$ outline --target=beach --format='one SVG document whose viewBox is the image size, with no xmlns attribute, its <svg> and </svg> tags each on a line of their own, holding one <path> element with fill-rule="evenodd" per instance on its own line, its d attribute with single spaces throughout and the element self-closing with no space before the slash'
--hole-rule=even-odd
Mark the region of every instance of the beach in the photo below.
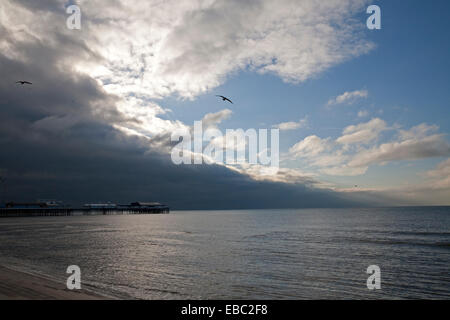
<svg viewBox="0 0 450 320">
<path fill-rule="evenodd" d="M 61 283 L 41 277 L 13 270 L 0 266 L 0 300 L 102 300 L 107 298 L 101 296 L 82 289 L 83 290 L 68 290 L 65 283 Z"/>
</svg>

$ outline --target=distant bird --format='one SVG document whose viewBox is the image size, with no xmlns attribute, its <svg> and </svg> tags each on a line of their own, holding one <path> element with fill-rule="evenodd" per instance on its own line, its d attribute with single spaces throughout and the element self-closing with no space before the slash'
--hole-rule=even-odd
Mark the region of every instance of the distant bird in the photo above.
<svg viewBox="0 0 450 320">
<path fill-rule="evenodd" d="M 232 104 L 234 103 L 229 99 L 225 97 L 220 95 L 215 95 L 218 97 L 222 98 L 223 101 L 227 101 L 231 103 Z"/>
<path fill-rule="evenodd" d="M 15 83 L 23 85 L 27 84 L 32 85 L 32 83 L 27 81 L 18 81 Z"/>
</svg>

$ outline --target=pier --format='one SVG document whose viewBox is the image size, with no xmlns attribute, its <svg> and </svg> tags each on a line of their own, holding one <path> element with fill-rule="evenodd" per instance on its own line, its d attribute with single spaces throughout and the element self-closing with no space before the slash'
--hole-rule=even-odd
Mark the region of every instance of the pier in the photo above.
<svg viewBox="0 0 450 320">
<path fill-rule="evenodd" d="M 51 205 L 44 203 L 23 204 L 7 203 L 4 207 L 0 207 L 0 217 L 40 217 L 45 216 L 49 217 L 62 216 L 110 215 L 162 214 L 167 214 L 171 211 L 168 206 L 157 203 L 142 203 L 136 202 L 129 205 L 101 204 L 88 204 L 81 207 L 68 207 Z"/>
</svg>

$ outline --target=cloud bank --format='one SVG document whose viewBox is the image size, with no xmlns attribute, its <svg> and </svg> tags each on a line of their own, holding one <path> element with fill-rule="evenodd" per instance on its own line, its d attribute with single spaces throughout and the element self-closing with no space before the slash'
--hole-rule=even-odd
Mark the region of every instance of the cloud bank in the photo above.
<svg viewBox="0 0 450 320">
<path fill-rule="evenodd" d="M 329 138 L 324 139 L 314 135 L 305 138 L 293 146 L 289 151 L 291 157 L 304 160 L 311 167 L 317 169 L 324 174 L 336 176 L 356 176 L 365 174 L 370 165 L 382 165 L 397 161 L 410 161 L 431 158 L 450 157 L 450 145 L 446 140 L 444 134 L 436 133 L 439 129 L 436 125 L 421 124 L 406 130 L 394 127 L 390 128 L 384 120 L 375 118 L 367 122 L 349 126 L 344 129 L 341 136 L 335 139 Z M 394 131 L 395 135 L 388 141 L 381 143 L 382 133 L 389 130 Z"/>
</svg>

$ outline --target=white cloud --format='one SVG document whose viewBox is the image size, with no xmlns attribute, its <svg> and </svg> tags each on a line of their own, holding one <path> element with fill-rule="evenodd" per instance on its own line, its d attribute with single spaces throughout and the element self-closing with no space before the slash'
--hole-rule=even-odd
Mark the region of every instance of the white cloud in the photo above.
<svg viewBox="0 0 450 320">
<path fill-rule="evenodd" d="M 429 125 L 424 123 L 417 126 L 413 127 L 409 130 L 399 130 L 399 135 L 401 139 L 401 140 L 405 140 L 417 138 L 422 138 L 433 132 L 439 131 L 439 127 L 435 125 Z"/>
<path fill-rule="evenodd" d="M 204 116 L 202 120 L 202 122 L 204 129 L 211 128 L 209 127 L 214 127 L 218 124 L 227 119 L 232 115 L 232 111 L 229 109 L 225 109 L 215 113 L 209 113 Z"/>
<path fill-rule="evenodd" d="M 343 135 L 336 140 L 338 143 L 345 144 L 352 144 L 359 143 L 366 144 L 378 138 L 381 132 L 387 129 L 387 126 L 385 121 L 378 118 L 375 118 L 368 122 L 356 125 L 352 125 L 345 128 L 343 132 Z"/>
<path fill-rule="evenodd" d="M 351 104 L 358 100 L 358 99 L 367 98 L 369 94 L 367 90 L 356 90 L 358 91 L 346 92 L 336 97 L 329 100 L 327 104 L 329 106 L 342 104 L 346 103 Z"/>
<path fill-rule="evenodd" d="M 159 116 L 167 113 L 167 111 L 157 104 L 140 98 L 129 96 L 125 96 L 116 105 L 117 108 L 122 114 L 127 116 L 130 120 L 124 123 L 120 123 L 120 127 L 125 127 L 140 134 L 150 136 L 154 136 L 162 133 L 163 132 L 175 130 L 185 126 L 181 122 L 161 119 Z"/>
<path fill-rule="evenodd" d="M 281 131 L 285 131 L 294 130 L 305 127 L 306 126 L 308 122 L 307 118 L 303 118 L 305 119 L 302 119 L 297 122 L 286 122 L 278 124 L 273 126 L 274 128 L 278 128 Z"/>
<path fill-rule="evenodd" d="M 290 154 L 296 157 L 301 157 L 310 158 L 318 155 L 325 151 L 329 146 L 329 142 L 318 137 L 314 135 L 307 137 L 303 140 L 299 142 L 289 149 Z"/>
</svg>

